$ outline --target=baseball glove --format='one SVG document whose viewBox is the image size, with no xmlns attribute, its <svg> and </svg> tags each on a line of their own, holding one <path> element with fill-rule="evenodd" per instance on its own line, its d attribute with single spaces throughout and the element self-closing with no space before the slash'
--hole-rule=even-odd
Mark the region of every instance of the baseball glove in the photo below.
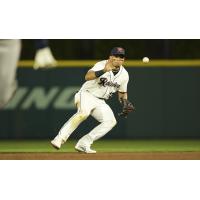
<svg viewBox="0 0 200 200">
<path fill-rule="evenodd" d="M 123 107 L 122 108 L 122 112 L 120 113 L 118 113 L 118 115 L 123 117 L 127 118 L 128 114 L 131 112 L 135 111 L 135 108 L 132 103 L 127 100 L 128 99 L 121 99 L 121 101 L 120 101 Z"/>
</svg>

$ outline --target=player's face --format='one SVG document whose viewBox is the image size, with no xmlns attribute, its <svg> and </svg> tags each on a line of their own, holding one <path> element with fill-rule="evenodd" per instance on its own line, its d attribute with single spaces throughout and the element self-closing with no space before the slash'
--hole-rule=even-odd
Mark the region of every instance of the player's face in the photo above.
<svg viewBox="0 0 200 200">
<path fill-rule="evenodd" d="M 123 65 L 125 58 L 121 55 L 117 55 L 115 56 L 110 56 L 110 58 L 114 67 L 118 68 L 122 65 Z"/>
</svg>

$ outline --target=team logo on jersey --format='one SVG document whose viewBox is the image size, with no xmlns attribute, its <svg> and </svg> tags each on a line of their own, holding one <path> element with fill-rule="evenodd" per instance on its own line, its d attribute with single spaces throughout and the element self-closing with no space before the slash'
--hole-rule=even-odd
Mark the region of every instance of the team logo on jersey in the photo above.
<svg viewBox="0 0 200 200">
<path fill-rule="evenodd" d="M 107 86 L 112 87 L 114 87 L 118 89 L 120 86 L 117 82 L 112 82 L 107 80 L 109 79 L 102 77 L 101 76 L 100 81 L 98 84 L 105 87 Z"/>
</svg>

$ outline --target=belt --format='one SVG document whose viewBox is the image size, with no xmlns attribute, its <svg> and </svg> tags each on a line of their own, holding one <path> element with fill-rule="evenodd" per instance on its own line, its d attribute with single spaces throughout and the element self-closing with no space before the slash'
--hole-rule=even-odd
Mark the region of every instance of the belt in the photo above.
<svg viewBox="0 0 200 200">
<path fill-rule="evenodd" d="M 103 100 L 107 100 L 104 98 L 97 97 L 97 98 Z"/>
<path fill-rule="evenodd" d="M 104 98 L 98 97 L 92 94 L 93 96 L 97 98 L 103 100 L 107 100 Z M 90 93 L 91 94 L 88 90 L 84 90 Z"/>
</svg>

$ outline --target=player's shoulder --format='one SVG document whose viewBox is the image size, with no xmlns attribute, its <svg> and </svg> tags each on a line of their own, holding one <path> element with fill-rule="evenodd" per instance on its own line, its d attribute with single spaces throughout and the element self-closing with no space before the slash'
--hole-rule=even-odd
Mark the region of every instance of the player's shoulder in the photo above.
<svg viewBox="0 0 200 200">
<path fill-rule="evenodd" d="M 124 75 L 129 76 L 129 74 L 125 67 L 124 66 L 120 66 L 122 67 L 122 71 Z"/>
<path fill-rule="evenodd" d="M 98 61 L 98 62 L 94 64 L 97 65 L 102 66 L 100 65 L 104 66 L 106 64 L 107 60 L 100 60 L 102 61 Z"/>
<path fill-rule="evenodd" d="M 105 67 L 106 61 L 107 60 L 104 60 L 100 61 L 94 64 L 94 65 L 90 70 L 96 71 L 101 70 Z"/>
</svg>

